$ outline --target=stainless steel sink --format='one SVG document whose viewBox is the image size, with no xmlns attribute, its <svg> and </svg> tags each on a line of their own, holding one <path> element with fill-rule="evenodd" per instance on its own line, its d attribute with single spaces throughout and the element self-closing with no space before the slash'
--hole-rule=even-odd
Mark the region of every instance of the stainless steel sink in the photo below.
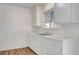
<svg viewBox="0 0 79 59">
<path fill-rule="evenodd" d="M 54 34 L 51 33 L 40 33 L 36 35 L 41 35 L 45 36 L 49 35 L 47 36 L 52 35 Z"/>
</svg>

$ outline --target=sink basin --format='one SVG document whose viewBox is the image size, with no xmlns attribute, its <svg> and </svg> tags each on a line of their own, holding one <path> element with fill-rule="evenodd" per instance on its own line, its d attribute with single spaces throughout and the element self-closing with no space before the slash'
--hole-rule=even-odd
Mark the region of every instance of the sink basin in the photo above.
<svg viewBox="0 0 79 59">
<path fill-rule="evenodd" d="M 41 35 L 53 35 L 49 33 L 41 33 L 43 34 L 38 34 Z"/>
<path fill-rule="evenodd" d="M 54 35 L 51 33 L 37 33 L 37 35 L 41 35 L 48 36 L 46 35 L 50 36 L 48 35 Z"/>
</svg>

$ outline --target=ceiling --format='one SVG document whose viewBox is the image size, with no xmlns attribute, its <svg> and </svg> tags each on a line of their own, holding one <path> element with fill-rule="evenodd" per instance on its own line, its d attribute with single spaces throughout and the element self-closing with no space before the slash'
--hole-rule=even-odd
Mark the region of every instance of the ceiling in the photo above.
<svg viewBox="0 0 79 59">
<path fill-rule="evenodd" d="M 26 8 L 28 8 L 26 7 L 31 8 L 37 5 L 45 5 L 47 3 L 3 3 L 9 5 L 22 7 Z"/>
</svg>

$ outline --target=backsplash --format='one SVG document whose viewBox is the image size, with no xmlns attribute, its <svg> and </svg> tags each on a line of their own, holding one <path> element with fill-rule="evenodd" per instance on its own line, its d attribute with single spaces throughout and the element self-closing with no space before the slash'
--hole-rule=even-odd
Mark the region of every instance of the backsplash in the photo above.
<svg viewBox="0 0 79 59">
<path fill-rule="evenodd" d="M 64 35 L 64 32 L 62 27 L 60 26 L 62 25 L 56 24 L 52 27 L 54 28 L 47 29 L 49 28 L 43 28 L 39 26 L 33 26 L 32 28 L 32 32 L 35 33 L 41 33 L 48 32 L 52 34 L 59 35 Z"/>
<path fill-rule="evenodd" d="M 48 30 L 50 32 L 56 35 L 64 35 L 68 37 L 74 38 L 78 38 L 79 36 L 79 24 L 75 23 L 72 23 L 68 24 L 55 24 L 56 26 L 50 30 Z M 33 27 L 33 28 L 32 32 L 36 33 L 41 32 L 45 32 L 46 30 L 41 28 L 42 27 Z"/>
</svg>

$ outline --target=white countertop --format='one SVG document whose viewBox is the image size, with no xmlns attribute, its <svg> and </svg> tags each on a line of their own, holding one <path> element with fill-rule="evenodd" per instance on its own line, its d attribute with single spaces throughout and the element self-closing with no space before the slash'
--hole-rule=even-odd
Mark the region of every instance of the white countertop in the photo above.
<svg viewBox="0 0 79 59">
<path fill-rule="evenodd" d="M 43 38 L 51 39 L 62 40 L 62 41 L 65 40 L 74 40 L 79 39 L 79 38 L 75 38 L 67 37 L 63 35 L 53 35 L 55 34 L 51 35 L 42 35 L 34 33 L 31 34 L 38 36 L 39 36 Z"/>
</svg>

